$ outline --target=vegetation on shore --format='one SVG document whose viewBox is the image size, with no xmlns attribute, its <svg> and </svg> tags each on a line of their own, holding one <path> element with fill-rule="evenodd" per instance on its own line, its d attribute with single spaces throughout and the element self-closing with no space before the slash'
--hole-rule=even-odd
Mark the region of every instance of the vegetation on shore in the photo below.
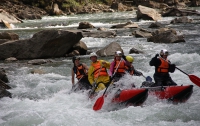
<svg viewBox="0 0 200 126">
<path fill-rule="evenodd" d="M 43 8 L 43 9 L 47 10 L 52 7 L 54 3 L 57 3 L 59 6 L 61 10 L 65 10 L 71 7 L 77 8 L 78 7 L 82 7 L 88 4 L 88 3 L 99 4 L 104 4 L 109 5 L 111 4 L 113 0 L 11 0 L 9 1 L 17 2 L 21 2 L 28 5 L 34 6 L 39 8 Z"/>
</svg>

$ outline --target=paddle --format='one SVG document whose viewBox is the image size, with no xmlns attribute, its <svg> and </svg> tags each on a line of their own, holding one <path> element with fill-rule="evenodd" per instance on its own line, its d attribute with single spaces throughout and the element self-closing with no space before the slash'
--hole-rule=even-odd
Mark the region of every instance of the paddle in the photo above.
<svg viewBox="0 0 200 126">
<path fill-rule="evenodd" d="M 200 78 L 194 75 L 190 75 L 183 71 L 177 67 L 175 65 L 176 70 L 177 69 L 188 76 L 193 83 L 200 87 Z M 161 58 L 165 61 L 169 63 L 170 65 L 170 63 L 161 57 L 159 58 Z"/>
<path fill-rule="evenodd" d="M 98 76 L 95 80 L 93 84 L 93 87 L 91 92 L 89 96 L 90 99 L 91 95 L 93 95 L 95 92 L 95 90 L 98 86 L 98 84 L 96 83 L 99 77 L 100 73 L 102 69 L 102 65 L 101 65 L 98 75 Z"/>
<path fill-rule="evenodd" d="M 177 69 L 188 76 L 193 83 L 200 87 L 200 78 L 194 75 L 190 75 L 186 73 L 177 67 L 174 67 Z"/>
<path fill-rule="evenodd" d="M 82 76 L 78 81 L 77 83 L 73 85 L 71 90 L 73 90 L 75 87 L 81 80 L 84 76 L 83 74 Z"/>
<path fill-rule="evenodd" d="M 144 77 L 146 76 L 142 75 L 146 80 L 148 82 L 152 82 L 152 78 L 150 76 Z"/>
<path fill-rule="evenodd" d="M 102 96 L 97 99 L 93 107 L 93 110 L 97 111 L 101 109 L 104 103 L 104 96 L 110 84 L 106 87 L 106 88 Z M 114 74 L 112 75 L 111 80 L 112 80 L 116 72 L 119 67 L 120 64 L 122 60 L 121 59 L 116 69 L 115 70 Z M 113 81 L 110 82 L 113 83 Z"/>
</svg>

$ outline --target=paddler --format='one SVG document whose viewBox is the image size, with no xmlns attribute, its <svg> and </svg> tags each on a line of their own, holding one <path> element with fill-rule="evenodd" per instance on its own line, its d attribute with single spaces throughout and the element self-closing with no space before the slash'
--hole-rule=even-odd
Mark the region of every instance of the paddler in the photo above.
<svg viewBox="0 0 200 126">
<path fill-rule="evenodd" d="M 115 82 L 121 79 L 127 72 L 131 75 L 135 75 L 139 76 L 143 74 L 142 73 L 138 71 L 135 70 L 132 64 L 134 59 L 133 58 L 132 56 L 124 56 L 121 51 L 116 51 L 114 55 L 114 59 L 111 64 L 110 67 L 110 72 L 112 77 L 113 75 L 113 78 L 114 82 Z"/>
<path fill-rule="evenodd" d="M 94 52 L 93 51 L 90 55 L 91 64 L 88 71 L 88 79 L 91 85 L 95 88 L 95 92 L 97 92 L 104 89 L 105 88 L 110 84 L 110 78 L 108 73 L 107 70 L 110 66 L 110 63 L 106 61 L 102 60 L 97 60 L 97 54 Z"/>
<path fill-rule="evenodd" d="M 154 76 L 155 84 L 151 86 L 166 86 L 177 85 L 172 79 L 170 76 L 169 72 L 173 73 L 174 72 L 176 67 L 175 64 L 171 64 L 171 63 L 167 58 L 169 54 L 167 50 L 165 49 L 164 49 L 160 51 L 160 57 L 159 54 L 156 54 L 155 57 L 152 58 L 150 62 L 149 61 L 150 66 L 155 66 L 155 71 Z"/>
<path fill-rule="evenodd" d="M 75 57 L 75 55 L 72 59 L 72 61 L 74 65 L 71 71 L 72 81 L 72 89 L 77 90 L 81 90 L 85 89 L 86 90 L 91 89 L 91 85 L 89 84 L 88 77 L 88 68 L 86 64 L 84 63 L 80 63 L 80 57 Z M 76 79 L 77 77 L 78 81 L 75 85 L 74 81 L 75 83 L 74 78 L 76 74 Z"/>
</svg>

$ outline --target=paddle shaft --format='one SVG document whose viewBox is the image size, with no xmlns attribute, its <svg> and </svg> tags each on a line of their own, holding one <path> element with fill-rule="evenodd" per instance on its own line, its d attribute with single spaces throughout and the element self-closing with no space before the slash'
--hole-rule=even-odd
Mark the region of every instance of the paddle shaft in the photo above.
<svg viewBox="0 0 200 126">
<path fill-rule="evenodd" d="M 103 105 L 104 101 L 104 96 L 110 84 L 106 87 L 106 88 L 102 96 L 97 99 L 93 107 L 93 111 L 94 109 L 96 111 L 101 109 Z M 114 74 L 112 75 L 111 79 L 113 79 L 114 76 L 117 71 L 117 69 L 118 69 L 120 64 L 122 60 L 121 59 L 116 69 L 115 70 Z M 113 82 L 114 81 L 112 81 L 112 82 Z"/>
<path fill-rule="evenodd" d="M 193 83 L 200 87 L 200 78 L 194 75 L 190 75 L 183 71 L 177 67 L 175 65 L 176 70 L 177 69 L 188 76 Z M 170 63 L 161 57 L 159 58 L 161 58 L 165 61 L 169 63 L 170 64 L 172 63 Z"/>
<path fill-rule="evenodd" d="M 176 66 L 174 67 L 183 73 L 189 76 L 188 74 L 177 67 Z M 158 56 L 166 62 L 170 64 L 171 64 L 171 63 L 167 61 L 163 58 L 160 56 Z"/>
<path fill-rule="evenodd" d="M 114 74 L 112 75 L 111 80 L 112 80 L 117 71 L 122 60 L 121 59 L 116 69 L 115 70 Z M 103 96 L 104 96 L 110 84 L 106 87 L 106 89 L 103 94 Z"/>
<path fill-rule="evenodd" d="M 93 93 L 94 94 L 95 91 L 98 86 L 98 84 L 96 84 L 97 81 L 99 77 L 101 69 L 102 69 L 102 65 L 101 65 L 98 75 L 97 79 L 96 77 L 94 84 L 93 82 L 93 88 L 91 94 L 90 92 L 90 97 Z"/>
</svg>

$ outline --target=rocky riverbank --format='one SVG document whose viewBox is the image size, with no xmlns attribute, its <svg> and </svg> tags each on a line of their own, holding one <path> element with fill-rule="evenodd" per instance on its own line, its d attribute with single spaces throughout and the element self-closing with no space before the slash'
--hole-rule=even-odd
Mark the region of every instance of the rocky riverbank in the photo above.
<svg viewBox="0 0 200 126">
<path fill-rule="evenodd" d="M 182 7 L 195 6 L 199 6 L 200 4 L 200 0 L 132 0 L 132 3 L 131 0 L 111 0 L 108 2 L 102 3 L 82 1 L 81 0 L 77 1 L 73 1 L 75 2 L 73 4 L 64 0 L 55 0 L 51 1 L 47 0 L 42 0 L 37 2 L 33 0 L 25 1 L 27 0 L 1 0 L 0 3 L 0 9 L 1 9 L 18 18 L 23 20 L 27 19 L 31 20 L 32 19 L 40 19 L 42 16 L 47 15 L 64 15 L 77 14 L 92 13 L 105 12 L 126 11 L 131 11 L 136 8 L 140 5 L 146 6 L 148 7 L 160 9 L 164 9 L 167 7 Z"/>
</svg>

